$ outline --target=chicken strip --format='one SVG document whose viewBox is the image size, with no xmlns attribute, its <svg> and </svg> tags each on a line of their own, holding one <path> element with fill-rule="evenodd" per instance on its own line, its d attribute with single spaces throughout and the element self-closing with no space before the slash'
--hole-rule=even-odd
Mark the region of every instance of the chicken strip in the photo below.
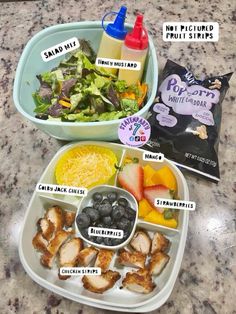
<svg viewBox="0 0 236 314">
<path fill-rule="evenodd" d="M 79 252 L 78 257 L 78 261 L 80 265 L 85 267 L 89 265 L 94 261 L 96 256 L 97 256 L 98 252 L 98 250 L 96 248 L 92 247 L 87 247 L 85 248 Z"/>
<path fill-rule="evenodd" d="M 124 278 L 122 282 L 123 286 L 124 287 L 131 291 L 145 294 L 150 293 L 155 288 L 155 284 L 152 282 L 152 278 L 147 269 L 140 269 L 136 272 L 130 272 L 126 273 L 126 277 Z"/>
<path fill-rule="evenodd" d="M 160 251 L 164 251 L 168 248 L 170 241 L 160 233 L 158 232 L 157 231 L 154 235 L 152 242 L 151 251 L 152 255 L 153 254 Z"/>
<path fill-rule="evenodd" d="M 62 245 L 59 251 L 59 263 L 60 267 L 72 267 L 76 265 L 78 258 L 79 253 L 82 249 L 83 247 L 83 243 L 82 239 L 78 238 L 74 238 L 70 240 Z"/>
<path fill-rule="evenodd" d="M 57 231 L 54 237 L 50 242 L 47 247 L 47 251 L 42 255 L 40 261 L 42 265 L 48 268 L 51 268 L 55 257 L 62 244 L 71 236 L 71 233 L 63 230 L 58 230 L 60 231 Z"/>
<path fill-rule="evenodd" d="M 145 267 L 146 255 L 145 255 L 140 252 L 130 252 L 124 249 L 122 249 L 119 253 L 118 258 L 118 262 L 122 265 L 130 267 L 134 267 L 143 268 Z"/>
<path fill-rule="evenodd" d="M 109 270 L 99 275 L 87 275 L 83 276 L 82 280 L 84 288 L 92 292 L 97 293 L 102 293 L 113 287 L 117 280 L 118 281 L 119 280 L 121 276 L 120 276 L 119 272 Z"/>
<path fill-rule="evenodd" d="M 44 253 L 45 254 L 41 255 L 40 262 L 43 266 L 50 269 L 52 268 L 55 256 L 48 252 L 44 252 Z"/>
<path fill-rule="evenodd" d="M 37 223 L 42 233 L 42 235 L 48 242 L 51 239 L 54 233 L 55 228 L 53 223 L 49 220 L 45 218 L 40 218 L 42 219 L 39 219 Z"/>
<path fill-rule="evenodd" d="M 68 227 L 66 228 L 72 227 L 73 224 L 75 220 L 76 213 L 71 211 L 64 211 L 64 219 L 65 227 Z"/>
<path fill-rule="evenodd" d="M 131 247 L 137 251 L 140 252 L 145 255 L 149 254 L 150 249 L 151 245 L 151 240 L 149 236 L 146 231 L 140 230 L 135 233 L 130 243 Z"/>
<path fill-rule="evenodd" d="M 78 258 L 79 253 L 83 247 L 83 241 L 79 238 L 74 238 L 70 240 L 62 245 L 59 251 L 59 266 L 62 267 L 72 267 L 76 266 Z M 60 268 L 58 274 L 59 279 L 64 280 L 65 280 L 71 277 L 70 275 L 61 275 L 60 272 Z"/>
<path fill-rule="evenodd" d="M 43 237 L 42 232 L 37 232 L 32 241 L 32 243 L 35 249 L 43 253 L 46 252 L 47 252 L 48 241 Z"/>
<path fill-rule="evenodd" d="M 94 267 L 100 267 L 102 272 L 106 271 L 108 269 L 111 262 L 112 258 L 114 254 L 114 252 L 110 250 L 105 249 L 101 249 L 98 254 L 95 263 Z"/>
<path fill-rule="evenodd" d="M 168 262 L 170 258 L 168 255 L 162 252 L 155 252 L 157 253 L 153 254 L 150 260 L 149 265 L 149 270 L 151 275 L 159 275 L 165 267 Z"/>
<path fill-rule="evenodd" d="M 55 205 L 47 209 L 45 216 L 46 219 L 50 220 L 53 224 L 55 228 L 55 232 L 62 229 L 64 225 L 64 214 L 61 208 L 60 207 Z"/>
<path fill-rule="evenodd" d="M 62 244 L 71 236 L 71 232 L 67 232 L 63 230 L 58 230 L 60 231 L 57 231 L 54 237 L 50 242 L 47 248 L 48 252 L 52 254 L 52 255 L 56 255 Z"/>
</svg>

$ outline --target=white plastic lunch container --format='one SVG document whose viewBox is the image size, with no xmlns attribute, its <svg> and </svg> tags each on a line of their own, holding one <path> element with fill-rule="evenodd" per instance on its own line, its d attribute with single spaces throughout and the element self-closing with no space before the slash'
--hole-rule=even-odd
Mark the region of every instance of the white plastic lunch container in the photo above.
<svg viewBox="0 0 236 314">
<path fill-rule="evenodd" d="M 171 243 L 168 253 L 170 259 L 168 264 L 161 274 L 153 279 L 157 287 L 150 294 L 140 294 L 132 292 L 124 288 L 120 289 L 122 278 L 117 282 L 113 288 L 102 294 L 96 294 L 84 289 L 80 277 L 72 277 L 67 280 L 59 280 L 58 275 L 58 269 L 56 268 L 50 270 L 43 267 L 40 263 L 39 253 L 35 251 L 32 245 L 32 240 L 37 230 L 36 223 L 44 214 L 45 209 L 50 205 L 58 205 L 65 209 L 76 212 L 82 198 L 74 196 L 67 196 L 34 192 L 25 215 L 19 240 L 19 253 L 21 261 L 25 270 L 32 279 L 39 284 L 49 290 L 62 296 L 80 303 L 96 307 L 115 311 L 128 312 L 145 312 L 155 310 L 165 303 L 171 293 L 180 269 L 184 251 L 187 234 L 189 213 L 188 211 L 181 210 L 179 214 L 178 226 L 177 230 L 158 225 L 149 223 L 142 220 L 138 219 L 137 224 L 138 227 L 144 229 L 151 235 L 156 231 L 163 233 L 169 239 Z M 63 147 L 58 151 L 49 164 L 38 182 L 55 184 L 55 177 L 54 172 L 57 161 L 67 150 L 88 144 L 103 146 L 112 149 L 117 157 L 119 165 L 121 166 L 126 156 L 139 158 L 139 162 L 144 166 L 148 161 L 142 161 L 143 150 L 136 148 L 128 148 L 123 145 L 103 142 L 90 141 L 70 144 Z M 154 162 L 148 162 L 156 170 L 166 165 L 172 170 L 177 180 L 179 198 L 185 200 L 189 200 L 189 196 L 188 187 L 184 177 L 180 171 L 171 161 L 164 159 L 164 163 Z M 117 172 L 107 184 L 116 186 Z M 124 274 L 133 268 L 123 267 L 119 272 L 123 278 Z M 110 269 L 117 270 L 114 257 Z"/>
</svg>

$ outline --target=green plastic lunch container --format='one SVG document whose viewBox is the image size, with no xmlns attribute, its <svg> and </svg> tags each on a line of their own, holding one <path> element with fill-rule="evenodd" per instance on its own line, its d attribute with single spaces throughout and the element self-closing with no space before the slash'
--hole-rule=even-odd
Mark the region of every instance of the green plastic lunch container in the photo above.
<svg viewBox="0 0 236 314">
<path fill-rule="evenodd" d="M 99 122 L 66 122 L 36 119 L 34 111 L 35 106 L 32 93 L 40 87 L 36 75 L 49 70 L 57 66 L 60 61 L 65 58 L 65 55 L 56 58 L 48 62 L 44 62 L 41 57 L 41 52 L 46 49 L 73 37 L 89 40 L 93 49 L 97 52 L 103 30 L 100 21 L 85 22 L 81 22 L 62 24 L 46 28 L 35 35 L 27 44 L 20 59 L 16 72 L 13 95 L 14 102 L 17 109 L 22 115 L 35 124 L 36 127 L 49 135 L 58 139 L 68 141 L 85 139 L 88 140 L 114 140 L 118 139 L 118 127 L 121 120 L 115 120 Z M 155 48 L 151 37 L 149 35 L 149 50 L 147 58 L 146 67 L 143 80 L 148 84 L 148 91 L 147 100 L 143 107 L 136 115 L 146 117 L 149 109 L 155 98 L 157 89 L 158 77 L 158 66 Z M 125 26 L 131 31 L 132 25 L 128 24 Z"/>
</svg>

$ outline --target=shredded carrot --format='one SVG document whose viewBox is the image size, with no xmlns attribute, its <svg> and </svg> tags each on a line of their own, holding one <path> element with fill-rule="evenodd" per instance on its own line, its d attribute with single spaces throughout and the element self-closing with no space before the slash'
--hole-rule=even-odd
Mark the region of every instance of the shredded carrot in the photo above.
<svg viewBox="0 0 236 314">
<path fill-rule="evenodd" d="M 134 92 L 130 91 L 124 92 L 119 94 L 119 98 L 122 99 L 127 98 L 125 99 L 130 99 L 138 101 L 137 102 L 139 107 L 141 106 L 146 96 L 148 89 L 148 85 L 146 83 L 142 83 L 142 85 L 139 80 L 137 84 L 137 86 L 139 91 L 139 95 L 141 96 L 137 96 Z"/>
<path fill-rule="evenodd" d="M 123 98 L 132 99 L 136 99 L 135 94 L 136 93 L 130 92 L 123 92 L 125 93 L 121 93 L 120 96 L 123 100 Z"/>
<path fill-rule="evenodd" d="M 137 100 L 138 102 L 138 106 L 141 106 L 146 96 L 148 88 L 148 85 L 144 83 L 140 84 L 140 82 L 138 82 L 138 87 L 140 91 L 141 95 Z"/>
</svg>

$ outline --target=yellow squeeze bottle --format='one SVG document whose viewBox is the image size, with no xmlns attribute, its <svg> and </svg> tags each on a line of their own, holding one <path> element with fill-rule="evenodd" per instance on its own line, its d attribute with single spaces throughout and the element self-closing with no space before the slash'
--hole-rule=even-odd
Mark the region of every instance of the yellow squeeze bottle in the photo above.
<svg viewBox="0 0 236 314">
<path fill-rule="evenodd" d="M 97 58 L 116 59 L 120 60 L 121 54 L 121 48 L 123 44 L 127 31 L 124 26 L 127 8 L 124 6 L 122 6 L 119 12 L 110 12 L 106 14 L 105 15 L 102 20 L 102 26 L 104 30 L 97 55 Z M 111 14 L 117 14 L 117 16 L 114 22 L 115 23 L 109 23 L 105 29 L 104 24 L 104 20 L 106 16 Z M 114 68 L 110 68 L 103 66 L 102 66 L 108 73 L 115 74 L 117 73 L 118 69 Z"/>
<path fill-rule="evenodd" d="M 128 86 L 129 85 L 135 84 L 139 81 L 141 81 L 143 73 L 146 58 L 148 50 L 148 37 L 146 29 L 143 26 L 143 15 L 138 15 L 136 19 L 134 27 L 131 33 L 126 36 L 124 43 L 121 50 L 121 60 L 126 60 L 135 61 L 140 63 L 140 70 L 120 69 L 119 71 L 118 80 L 125 80 Z"/>
</svg>

